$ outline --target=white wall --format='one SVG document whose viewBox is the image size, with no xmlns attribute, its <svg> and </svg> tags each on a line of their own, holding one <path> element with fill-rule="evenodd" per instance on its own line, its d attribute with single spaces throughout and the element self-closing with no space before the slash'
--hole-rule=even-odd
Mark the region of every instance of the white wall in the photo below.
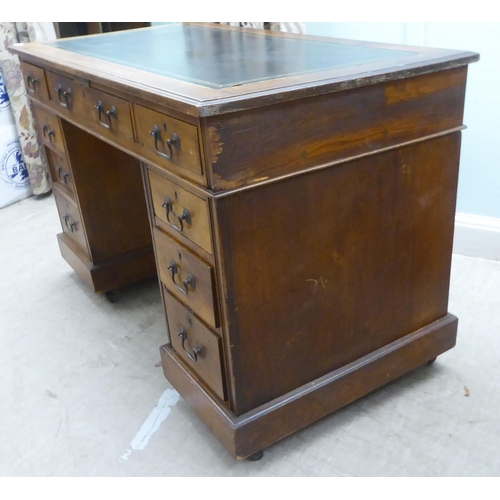
<svg viewBox="0 0 500 500">
<path fill-rule="evenodd" d="M 327 22 L 321 23 L 306 23 L 307 34 L 372 41 L 474 51 L 480 53 L 480 61 L 469 66 L 464 117 L 464 122 L 469 128 L 463 132 L 454 245 L 455 253 L 490 259 L 500 260 L 500 89 L 500 23 L 454 22 L 394 22 L 382 23 Z"/>
<path fill-rule="evenodd" d="M 393 43 L 397 43 L 444 48 L 469 50 L 479 52 L 481 57 L 480 61 L 469 66 L 464 122 L 468 127 L 463 136 L 457 212 L 496 218 L 500 218 L 500 107 L 500 23 L 444 23 L 440 22 L 424 23 L 413 22 L 375 23 L 306 23 L 307 34 Z"/>
</svg>

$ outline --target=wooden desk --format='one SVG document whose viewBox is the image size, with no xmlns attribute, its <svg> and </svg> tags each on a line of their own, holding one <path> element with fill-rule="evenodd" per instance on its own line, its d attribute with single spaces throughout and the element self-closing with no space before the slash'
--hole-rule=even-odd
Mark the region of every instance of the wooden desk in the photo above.
<svg viewBox="0 0 500 500">
<path fill-rule="evenodd" d="M 158 272 L 170 334 L 161 350 L 165 376 L 235 458 L 260 458 L 262 449 L 443 353 L 455 345 L 457 319 L 447 311 L 454 219 L 467 65 L 479 58 L 475 53 L 389 45 L 197 25 L 175 25 L 46 43 L 13 46 L 20 56 L 41 138 L 49 156 L 63 232 L 58 237 L 62 255 L 95 292 L 105 292 Z"/>
</svg>

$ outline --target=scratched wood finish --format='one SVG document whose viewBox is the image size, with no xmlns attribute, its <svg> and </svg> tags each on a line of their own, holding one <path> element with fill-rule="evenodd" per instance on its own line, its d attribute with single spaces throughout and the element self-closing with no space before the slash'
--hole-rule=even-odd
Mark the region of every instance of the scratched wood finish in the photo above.
<svg viewBox="0 0 500 500">
<path fill-rule="evenodd" d="M 215 191 L 230 189 L 305 169 L 351 156 L 369 153 L 375 150 L 461 126 L 462 122 L 467 68 L 460 68 L 434 74 L 419 76 L 405 80 L 384 83 L 314 98 L 215 117 L 207 118 L 202 121 L 207 154 L 207 163 L 211 165 L 213 178 L 211 186 Z"/>
<path fill-rule="evenodd" d="M 235 413 L 239 415 L 373 351 L 446 315 L 460 144 L 460 132 L 448 136 L 351 162 L 218 199 L 217 209 L 227 301 L 228 347 L 231 351 Z"/>
</svg>

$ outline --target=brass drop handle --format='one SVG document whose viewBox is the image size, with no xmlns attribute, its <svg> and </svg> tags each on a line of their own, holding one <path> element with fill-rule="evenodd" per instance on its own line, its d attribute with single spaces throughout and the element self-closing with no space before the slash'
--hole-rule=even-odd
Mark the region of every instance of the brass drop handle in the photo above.
<svg viewBox="0 0 500 500">
<path fill-rule="evenodd" d="M 36 86 L 39 82 L 39 81 L 38 77 L 34 76 L 30 73 L 26 78 L 26 84 L 27 88 L 30 93 L 35 93 L 36 91 Z"/>
<path fill-rule="evenodd" d="M 70 225 L 69 221 L 71 220 L 69 216 L 68 215 L 64 215 L 63 218 L 65 224 L 68 230 L 69 230 L 73 233 L 76 229 L 76 223 L 74 222 L 73 221 Z"/>
<path fill-rule="evenodd" d="M 198 357 L 203 358 L 204 354 L 203 351 L 203 347 L 199 344 L 193 349 L 192 350 L 192 355 L 186 348 L 184 343 L 188 342 L 187 333 L 185 329 L 183 328 L 182 327 L 178 333 L 178 335 L 182 340 L 182 348 L 188 357 L 194 362 L 198 361 Z"/>
<path fill-rule="evenodd" d="M 161 131 L 158 125 L 155 124 L 149 134 L 154 137 L 154 146 L 157 154 L 162 157 L 169 160 L 172 158 L 173 152 L 172 146 L 179 150 L 180 148 L 180 140 L 179 136 L 175 133 L 172 134 L 171 138 L 166 141 L 166 144 L 169 151 L 169 155 L 164 153 L 158 148 L 158 142 L 163 142 L 161 135 Z"/>
<path fill-rule="evenodd" d="M 72 95 L 72 91 L 70 87 L 68 87 L 66 91 L 64 91 L 62 85 L 58 84 L 56 88 L 54 90 L 57 92 L 60 105 L 66 108 L 70 107 L 69 106 L 69 99 Z"/>
<path fill-rule="evenodd" d="M 111 118 L 118 119 L 117 115 L 117 111 L 115 106 L 111 106 L 110 110 L 104 112 L 104 107 L 102 102 L 100 99 L 94 107 L 98 112 L 98 119 L 100 124 L 107 129 L 110 129 L 112 124 Z M 106 122 L 102 120 L 103 114 L 106 118 Z"/>
<path fill-rule="evenodd" d="M 183 288 L 177 284 L 175 276 L 178 274 L 178 268 L 176 263 L 172 260 L 167 268 L 171 273 L 172 281 L 177 289 L 182 293 L 186 295 L 189 293 L 189 285 L 193 289 L 195 289 L 195 281 L 194 277 L 190 274 L 186 278 L 182 280 Z"/>
<path fill-rule="evenodd" d="M 67 180 L 69 178 L 70 174 L 66 172 L 67 173 L 63 173 L 63 171 L 62 167 L 58 167 L 58 169 L 57 170 L 59 179 L 62 181 L 66 184 L 68 183 Z"/>
<path fill-rule="evenodd" d="M 190 211 L 185 207 L 181 215 L 180 213 L 177 218 L 179 219 L 180 227 L 170 220 L 170 216 L 173 212 L 173 205 L 171 199 L 167 196 L 164 200 L 162 207 L 165 208 L 167 220 L 171 226 L 176 230 L 180 232 L 184 231 L 184 221 L 190 225 L 192 221 Z"/>
<path fill-rule="evenodd" d="M 56 135 L 55 134 L 54 130 L 49 128 L 45 123 L 42 127 L 42 132 L 45 138 L 49 140 L 49 142 L 52 142 L 52 137 Z"/>
</svg>

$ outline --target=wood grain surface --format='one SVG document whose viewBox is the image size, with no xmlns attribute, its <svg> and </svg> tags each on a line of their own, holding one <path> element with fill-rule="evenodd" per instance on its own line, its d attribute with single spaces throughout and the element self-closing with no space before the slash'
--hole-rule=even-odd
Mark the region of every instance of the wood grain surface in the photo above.
<svg viewBox="0 0 500 500">
<path fill-rule="evenodd" d="M 223 292 L 227 305 L 228 341 L 226 347 L 231 351 L 235 414 L 239 415 L 352 361 L 446 315 L 461 133 L 451 135 L 236 194 L 216 200 L 222 255 L 221 271 L 226 284 Z"/>
<path fill-rule="evenodd" d="M 213 174 L 212 189 L 222 191 L 274 178 L 322 164 L 327 164 L 345 157 L 369 153 L 407 141 L 448 130 L 462 125 L 467 68 L 459 68 L 430 75 L 419 76 L 405 80 L 383 83 L 349 91 L 236 113 L 206 119 L 202 121 L 207 154 Z"/>
</svg>

